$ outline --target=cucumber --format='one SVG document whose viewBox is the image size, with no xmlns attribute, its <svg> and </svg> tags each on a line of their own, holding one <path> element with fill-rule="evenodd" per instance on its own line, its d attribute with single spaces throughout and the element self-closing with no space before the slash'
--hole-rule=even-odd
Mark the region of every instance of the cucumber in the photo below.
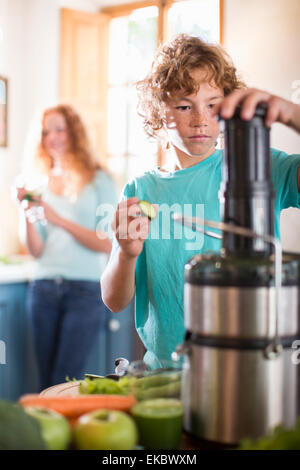
<svg viewBox="0 0 300 470">
<path fill-rule="evenodd" d="M 143 214 L 148 217 L 149 221 L 150 220 L 154 219 L 157 215 L 157 212 L 155 208 L 152 204 L 147 201 L 143 200 L 140 200 L 138 204 Z"/>
<path fill-rule="evenodd" d="M 180 381 L 181 376 L 181 372 L 173 372 L 169 373 L 164 373 L 151 375 L 137 378 L 136 382 L 136 386 L 140 388 L 147 388 L 160 386 L 168 384 L 175 382 Z"/>
<path fill-rule="evenodd" d="M 138 378 L 131 377 L 131 389 L 133 393 L 137 400 L 143 400 L 153 398 L 179 397 L 181 388 L 181 375 L 180 371 L 173 371 L 173 372 L 162 374 L 156 374 L 144 377 Z"/>
<path fill-rule="evenodd" d="M 180 398 L 181 388 L 181 381 L 175 382 L 159 386 L 147 388 L 148 389 L 141 389 L 137 388 L 132 392 L 137 400 L 140 401 L 157 398 Z"/>
<path fill-rule="evenodd" d="M 83 377 L 93 380 L 99 378 L 103 378 L 103 376 L 93 374 L 89 374 L 87 373 L 83 375 L 85 376 Z"/>
</svg>

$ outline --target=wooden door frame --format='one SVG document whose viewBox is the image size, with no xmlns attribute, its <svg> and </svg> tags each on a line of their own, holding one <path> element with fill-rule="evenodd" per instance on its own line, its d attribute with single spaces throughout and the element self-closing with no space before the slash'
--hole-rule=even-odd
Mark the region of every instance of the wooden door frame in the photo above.
<svg viewBox="0 0 300 470">
<path fill-rule="evenodd" d="M 167 40 L 168 26 L 167 27 L 169 9 L 177 0 L 141 0 L 126 4 L 102 8 L 100 12 L 106 14 L 112 18 L 129 15 L 133 11 L 137 9 L 154 6 L 158 7 L 157 39 L 157 47 Z M 224 0 L 219 0 L 219 11 L 220 33 L 220 39 L 219 39 L 221 46 L 223 43 L 223 24 Z M 160 166 L 165 162 L 165 151 L 159 143 L 157 154 L 157 165 Z"/>
<path fill-rule="evenodd" d="M 158 47 L 167 40 L 168 33 L 167 28 L 168 12 L 170 8 L 177 0 L 139 0 L 134 2 L 110 7 L 106 7 L 99 10 L 99 13 L 104 15 L 110 20 L 117 17 L 128 16 L 133 11 L 140 8 L 155 6 L 158 8 L 157 31 L 157 47 Z M 223 22 L 224 0 L 219 0 L 220 22 L 220 43 L 223 44 Z M 158 167 L 162 165 L 165 159 L 165 152 L 161 145 L 158 145 L 157 158 Z M 62 78 L 67 74 L 61 72 L 60 83 L 60 95 L 64 94 L 65 87 L 67 86 Z M 62 18 L 66 12 L 76 15 L 76 9 L 75 11 L 67 9 L 61 9 Z M 64 34 L 64 31 L 61 32 L 62 49 L 64 49 L 64 42 L 69 34 Z M 60 70 L 63 71 L 66 65 L 61 54 L 60 61 Z M 81 17 L 85 15 L 89 18 L 90 14 L 85 12 L 80 12 Z M 107 148 L 102 158 L 103 158 L 106 163 L 107 153 Z"/>
<path fill-rule="evenodd" d="M 100 11 L 108 15 L 112 18 L 129 15 L 132 11 L 136 9 L 154 6 L 158 7 L 159 11 L 158 18 L 158 26 L 157 41 L 158 45 L 163 42 L 167 39 L 167 15 L 169 9 L 176 0 L 139 0 L 131 3 L 102 8 Z M 220 33 L 220 44 L 223 45 L 223 34 L 224 4 L 224 0 L 219 0 L 219 11 Z"/>
</svg>

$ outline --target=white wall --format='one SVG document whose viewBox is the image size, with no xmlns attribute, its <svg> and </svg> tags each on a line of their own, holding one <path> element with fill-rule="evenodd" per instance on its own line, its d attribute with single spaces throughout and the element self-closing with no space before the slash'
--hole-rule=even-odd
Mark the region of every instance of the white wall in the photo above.
<svg viewBox="0 0 300 470">
<path fill-rule="evenodd" d="M 26 65 L 24 55 L 24 21 L 23 21 L 25 10 L 24 0 L 1 0 L 0 5 L 0 74 L 8 78 L 8 147 L 4 148 L 0 146 L 0 255 L 9 252 L 13 252 L 18 245 L 16 226 L 17 210 L 10 197 L 10 184 L 16 171 L 18 171 L 23 142 L 25 137 L 24 119 L 25 115 L 24 102 L 25 87 L 24 84 L 24 71 Z"/>
<path fill-rule="evenodd" d="M 57 2 L 60 8 L 64 8 L 80 10 L 89 12 L 93 13 L 99 11 L 99 6 L 96 1 L 92 0 L 57 0 Z"/>
<path fill-rule="evenodd" d="M 248 85 L 254 87 L 263 89 L 287 99 L 291 100 L 295 91 L 292 87 L 293 82 L 300 79 L 300 0 L 224 0 L 224 46 L 232 57 L 237 68 Z M 281 233 L 283 248 L 292 251 L 300 252 L 300 210 L 291 208 L 282 212 L 281 219 Z M 290 153 L 300 153 L 300 135 L 279 123 L 272 126 L 271 141 L 272 146 Z"/>
<path fill-rule="evenodd" d="M 9 147 L 0 149 L 0 255 L 18 251 L 19 247 L 17 232 L 17 209 L 10 196 L 10 188 L 15 176 L 19 173 L 28 131 L 38 111 L 49 105 L 55 104 L 58 97 L 59 55 L 59 8 L 64 7 L 96 12 L 102 6 L 107 6 L 110 0 L 0 0 L 0 74 L 7 76 L 9 80 Z M 249 85 L 266 89 L 288 99 L 292 96 L 292 82 L 300 79 L 300 0 L 224 0 L 224 45 L 233 58 L 238 68 Z M 293 250 L 300 251 L 300 244 L 297 235 L 300 224 L 299 211 L 290 209 L 283 214 L 282 235 L 284 247 Z M 300 136 L 280 125 L 274 125 L 272 133 L 272 145 L 288 152 L 300 152 Z M 127 2 L 114 0 L 113 4 Z"/>
<path fill-rule="evenodd" d="M 20 173 L 22 160 L 28 146 L 28 137 L 42 109 L 57 103 L 58 97 L 59 57 L 59 35 L 60 31 L 59 18 L 59 9 L 63 7 L 95 12 L 99 11 L 99 3 L 92 0 L 0 0 L 0 75 L 7 77 L 9 81 L 8 114 L 8 147 L 4 148 L 0 147 L 0 256 L 18 252 L 20 248 L 20 244 L 18 236 L 18 212 L 17 207 L 11 196 L 11 187 L 16 176 Z"/>
<path fill-rule="evenodd" d="M 89 12 L 97 12 L 101 10 L 101 8 L 120 5 L 122 4 L 126 4 L 135 2 L 137 0 L 58 0 L 59 6 L 65 8 L 81 10 Z"/>
<path fill-rule="evenodd" d="M 27 92 L 25 97 L 26 125 L 28 126 L 33 116 L 40 110 L 57 102 L 58 94 L 58 76 L 59 54 L 59 11 L 56 1 L 42 0 L 26 0 L 26 9 L 24 17 L 25 28 L 24 49 L 26 61 L 25 74 L 25 87 Z"/>
</svg>

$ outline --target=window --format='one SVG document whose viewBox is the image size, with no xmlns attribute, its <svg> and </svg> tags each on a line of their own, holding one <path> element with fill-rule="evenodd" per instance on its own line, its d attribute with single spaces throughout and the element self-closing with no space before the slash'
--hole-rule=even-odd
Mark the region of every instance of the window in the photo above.
<svg viewBox="0 0 300 470">
<path fill-rule="evenodd" d="M 148 140 L 143 131 L 141 120 L 137 114 L 137 109 L 135 82 L 144 77 L 150 67 L 153 56 L 156 48 L 158 8 L 154 6 L 134 10 L 127 16 L 123 16 L 112 19 L 110 23 L 109 56 L 108 118 L 108 167 L 112 169 L 121 186 L 126 180 L 152 167 L 156 163 L 157 144 Z"/>
<path fill-rule="evenodd" d="M 142 127 L 141 119 L 137 114 L 136 90 L 134 85 L 136 81 L 144 77 L 150 68 L 157 45 L 179 33 L 185 33 L 199 36 L 210 42 L 221 42 L 221 20 L 222 0 L 150 0 L 142 2 L 140 7 L 127 5 L 102 9 L 103 12 L 111 15 L 109 39 L 108 127 L 108 143 L 107 147 L 108 157 L 108 168 L 113 171 L 121 188 L 127 180 L 151 168 L 156 164 L 162 164 L 161 153 L 156 142 L 151 142 L 147 137 Z"/>
<path fill-rule="evenodd" d="M 220 4 L 219 0 L 186 0 L 184 1 L 175 2 L 169 9 L 168 14 L 168 39 L 179 33 L 186 33 L 192 35 L 196 35 L 208 42 L 220 42 Z"/>
</svg>

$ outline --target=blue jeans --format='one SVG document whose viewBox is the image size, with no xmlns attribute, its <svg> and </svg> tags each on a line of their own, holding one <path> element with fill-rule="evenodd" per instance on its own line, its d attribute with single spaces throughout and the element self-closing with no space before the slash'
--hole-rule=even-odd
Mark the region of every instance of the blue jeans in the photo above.
<svg viewBox="0 0 300 470">
<path fill-rule="evenodd" d="M 90 352 L 101 328 L 105 328 L 109 311 L 101 299 L 100 282 L 67 280 L 61 278 L 32 281 L 29 285 L 27 305 L 32 324 L 34 346 L 39 374 L 41 390 L 53 385 L 65 382 L 66 377 L 81 379 L 83 375 L 85 366 Z"/>
</svg>

